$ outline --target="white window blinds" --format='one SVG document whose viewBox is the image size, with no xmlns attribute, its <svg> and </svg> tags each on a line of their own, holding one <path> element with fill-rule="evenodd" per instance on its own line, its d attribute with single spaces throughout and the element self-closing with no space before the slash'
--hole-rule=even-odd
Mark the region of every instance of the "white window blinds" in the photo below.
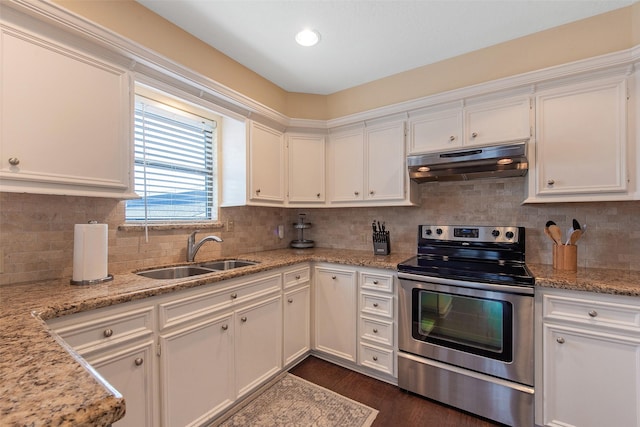
<svg viewBox="0 0 640 427">
<path fill-rule="evenodd" d="M 126 202 L 126 220 L 161 221 L 199 221 L 216 219 L 217 213 L 216 157 L 215 140 L 216 122 L 137 96 L 135 107 L 135 157 L 134 173 L 135 191 L 142 198 Z"/>
</svg>

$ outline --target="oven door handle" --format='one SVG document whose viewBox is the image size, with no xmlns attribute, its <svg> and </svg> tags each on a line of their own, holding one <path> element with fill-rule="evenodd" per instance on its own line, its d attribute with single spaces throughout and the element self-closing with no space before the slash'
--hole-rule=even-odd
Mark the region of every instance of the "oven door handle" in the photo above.
<svg viewBox="0 0 640 427">
<path fill-rule="evenodd" d="M 527 295 L 534 295 L 534 286 L 524 286 L 496 284 L 460 280 L 456 279 L 450 279 L 402 272 L 398 271 L 398 278 L 421 282 L 463 287 L 500 292 Z"/>
</svg>

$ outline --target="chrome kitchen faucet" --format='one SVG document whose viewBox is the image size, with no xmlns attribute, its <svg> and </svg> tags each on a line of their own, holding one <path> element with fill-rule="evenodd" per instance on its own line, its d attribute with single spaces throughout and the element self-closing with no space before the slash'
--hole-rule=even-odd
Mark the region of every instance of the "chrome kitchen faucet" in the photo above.
<svg viewBox="0 0 640 427">
<path fill-rule="evenodd" d="M 223 242 L 221 238 L 213 235 L 202 238 L 198 243 L 195 243 L 195 235 L 201 230 L 197 230 L 192 232 L 188 238 L 187 247 L 187 262 L 193 262 L 195 258 L 197 252 L 200 248 L 206 241 L 210 241 Z"/>
</svg>

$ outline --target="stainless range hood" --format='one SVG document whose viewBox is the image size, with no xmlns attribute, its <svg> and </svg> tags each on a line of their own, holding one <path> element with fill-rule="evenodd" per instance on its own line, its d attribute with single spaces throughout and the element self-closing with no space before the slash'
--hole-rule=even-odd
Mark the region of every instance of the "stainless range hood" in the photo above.
<svg viewBox="0 0 640 427">
<path fill-rule="evenodd" d="M 528 167 L 526 140 L 503 145 L 483 147 L 467 147 L 452 151 L 407 156 L 407 164 L 410 178 L 416 182 L 451 181 L 491 178 L 523 176 L 527 173 Z"/>
</svg>

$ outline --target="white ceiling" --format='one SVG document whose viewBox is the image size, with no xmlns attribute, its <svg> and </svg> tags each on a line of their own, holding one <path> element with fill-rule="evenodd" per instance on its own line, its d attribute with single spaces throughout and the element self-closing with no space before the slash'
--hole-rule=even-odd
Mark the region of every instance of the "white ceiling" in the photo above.
<svg viewBox="0 0 640 427">
<path fill-rule="evenodd" d="M 141 4 L 286 90 L 292 92 L 329 94 L 401 72 L 567 23 L 633 4 L 636 0 L 341 0 L 136 0 Z M 321 32 L 321 42 L 313 47 L 299 47 L 294 40 L 295 34 L 306 26 Z"/>
</svg>

